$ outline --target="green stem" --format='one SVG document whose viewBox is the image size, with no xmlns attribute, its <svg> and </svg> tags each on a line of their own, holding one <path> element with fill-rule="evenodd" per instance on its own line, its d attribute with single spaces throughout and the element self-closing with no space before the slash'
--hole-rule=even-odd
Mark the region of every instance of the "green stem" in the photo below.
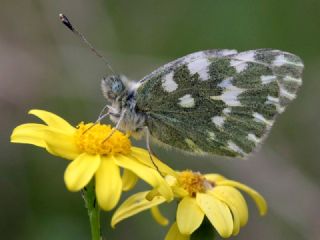
<svg viewBox="0 0 320 240">
<path fill-rule="evenodd" d="M 85 205 L 87 209 L 90 223 L 91 231 L 91 236 L 92 240 L 99 240 L 101 239 L 100 230 L 100 209 L 96 201 L 95 190 L 95 185 L 93 179 L 86 187 L 83 191 L 83 197 L 85 201 Z"/>
</svg>

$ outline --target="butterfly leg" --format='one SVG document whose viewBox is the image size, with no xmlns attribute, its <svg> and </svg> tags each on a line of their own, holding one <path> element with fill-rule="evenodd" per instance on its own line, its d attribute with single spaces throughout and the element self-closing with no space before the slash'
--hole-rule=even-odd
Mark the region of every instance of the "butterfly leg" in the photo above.
<svg viewBox="0 0 320 240">
<path fill-rule="evenodd" d="M 97 118 L 96 123 L 101 121 L 101 120 L 107 116 L 106 114 L 109 114 L 109 110 L 105 115 L 104 112 L 108 109 L 110 109 L 110 107 L 107 103 L 103 108 L 99 114 L 98 119 Z"/>
<path fill-rule="evenodd" d="M 106 142 L 109 138 L 110 139 L 117 129 L 118 131 L 120 126 L 120 125 L 124 118 L 126 111 L 127 110 L 123 110 L 121 113 L 120 117 L 116 125 L 109 134 L 103 141 L 102 143 Z"/>
<path fill-rule="evenodd" d="M 149 155 L 151 161 L 158 173 L 163 177 L 164 177 L 163 175 L 154 161 L 152 155 L 156 156 L 155 155 L 155 153 L 154 155 L 150 145 L 150 132 L 148 128 L 149 127 L 145 127 L 146 131 L 145 129 L 146 133 L 146 145 Z"/>
<path fill-rule="evenodd" d="M 99 122 L 110 114 L 110 112 L 108 112 L 104 114 L 103 115 L 104 110 L 105 112 L 106 106 L 103 111 L 100 112 L 102 113 L 100 113 L 98 118 L 90 127 L 85 130 L 82 134 L 84 134 L 95 126 L 99 123 L 101 123 Z"/>
</svg>

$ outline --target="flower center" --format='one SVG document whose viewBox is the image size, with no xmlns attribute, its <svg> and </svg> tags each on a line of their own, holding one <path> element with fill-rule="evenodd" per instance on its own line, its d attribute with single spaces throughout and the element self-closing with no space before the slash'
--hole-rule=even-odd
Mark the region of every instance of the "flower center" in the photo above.
<svg viewBox="0 0 320 240">
<path fill-rule="evenodd" d="M 75 142 L 79 149 L 84 152 L 91 154 L 95 154 L 106 155 L 119 153 L 126 154 L 130 153 L 131 147 L 131 143 L 127 136 L 120 132 L 116 130 L 111 137 L 109 137 L 112 131 L 111 125 L 99 124 L 95 124 L 91 123 L 85 124 L 82 122 L 78 125 L 74 136 L 75 138 Z"/>
<path fill-rule="evenodd" d="M 190 196 L 195 197 L 197 192 L 205 192 L 206 188 L 206 184 L 207 182 L 205 178 L 201 174 L 197 172 L 193 172 L 189 170 L 188 170 L 181 172 L 178 177 L 178 182 L 180 186 L 188 192 Z"/>
</svg>

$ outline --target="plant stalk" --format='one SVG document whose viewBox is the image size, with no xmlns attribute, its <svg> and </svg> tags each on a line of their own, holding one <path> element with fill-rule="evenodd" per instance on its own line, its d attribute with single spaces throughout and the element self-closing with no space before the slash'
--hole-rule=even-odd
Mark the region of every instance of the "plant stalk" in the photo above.
<svg viewBox="0 0 320 240">
<path fill-rule="evenodd" d="M 91 239 L 94 240 L 101 240 L 100 223 L 100 209 L 96 200 L 95 189 L 95 184 L 93 180 L 82 190 L 84 201 L 85 201 L 85 205 L 87 209 L 90 223 L 91 233 Z"/>
</svg>

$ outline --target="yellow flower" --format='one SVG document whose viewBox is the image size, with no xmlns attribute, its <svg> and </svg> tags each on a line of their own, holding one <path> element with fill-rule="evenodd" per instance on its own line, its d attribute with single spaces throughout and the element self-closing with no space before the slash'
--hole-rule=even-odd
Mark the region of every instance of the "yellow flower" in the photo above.
<svg viewBox="0 0 320 240">
<path fill-rule="evenodd" d="M 45 149 L 52 154 L 72 161 L 68 166 L 64 175 L 65 184 L 70 191 L 78 191 L 85 187 L 94 176 L 95 178 L 95 189 L 98 202 L 102 209 L 109 210 L 115 207 L 119 200 L 122 192 L 131 189 L 135 184 L 139 177 L 158 190 L 168 201 L 174 197 L 171 188 L 160 174 L 154 168 L 147 151 L 143 149 L 131 146 L 131 143 L 127 136 L 116 130 L 106 142 L 105 140 L 113 129 L 108 125 L 96 124 L 90 123 L 88 124 L 80 123 L 76 129 L 63 119 L 52 113 L 40 110 L 32 110 L 28 113 L 35 115 L 47 124 L 30 123 L 21 125 L 15 128 L 11 136 L 11 142 L 20 143 L 32 144 Z M 162 175 L 174 172 L 169 167 L 154 157 L 153 158 Z M 124 168 L 122 176 L 120 176 L 120 167 Z"/>
<path fill-rule="evenodd" d="M 188 171 L 178 172 L 174 176 L 167 176 L 166 180 L 171 187 L 176 197 L 179 201 L 176 214 L 176 222 L 173 223 L 165 239 L 168 240 L 183 240 L 190 239 L 191 234 L 200 227 L 205 217 L 209 220 L 220 236 L 226 238 L 239 233 L 240 227 L 243 227 L 248 222 L 248 208 L 245 200 L 239 190 L 246 192 L 255 202 L 261 215 L 265 215 L 267 209 L 267 205 L 263 197 L 253 189 L 241 183 L 227 179 L 219 174 L 207 174 L 203 175 L 197 172 Z M 152 215 L 159 224 L 164 225 L 168 223 L 167 219 L 161 215 L 157 206 L 167 200 L 156 190 L 152 190 L 135 194 L 128 198 L 116 211 L 113 216 L 111 224 L 113 227 L 121 221 L 144 210 L 151 208 Z"/>
</svg>

